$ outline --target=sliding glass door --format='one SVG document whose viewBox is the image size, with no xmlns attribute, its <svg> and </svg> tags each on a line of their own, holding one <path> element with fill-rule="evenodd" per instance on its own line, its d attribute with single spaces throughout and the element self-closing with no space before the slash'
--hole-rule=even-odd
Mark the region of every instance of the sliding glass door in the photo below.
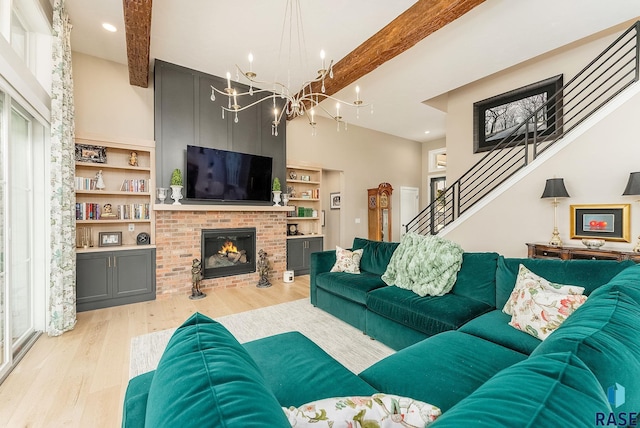
<svg viewBox="0 0 640 428">
<path fill-rule="evenodd" d="M 9 126 L 9 207 L 11 230 L 9 250 L 10 262 L 9 301 L 12 353 L 16 354 L 34 330 L 33 320 L 32 241 L 32 204 L 33 196 L 32 173 L 32 142 L 31 135 L 32 121 L 27 112 L 14 102 L 11 107 Z"/>
<path fill-rule="evenodd" d="M 44 146 L 42 139 L 44 127 L 29 112 L 3 92 L 0 92 L 0 334 L 0 379 L 2 379 L 25 352 L 35 336 L 34 321 L 34 206 L 34 146 L 42 150 Z"/>
</svg>

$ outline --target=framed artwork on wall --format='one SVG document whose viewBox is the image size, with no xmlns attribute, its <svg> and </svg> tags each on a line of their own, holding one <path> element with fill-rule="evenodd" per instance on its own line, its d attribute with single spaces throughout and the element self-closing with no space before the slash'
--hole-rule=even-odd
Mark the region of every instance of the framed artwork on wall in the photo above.
<svg viewBox="0 0 640 428">
<path fill-rule="evenodd" d="M 587 205 L 570 205 L 570 239 L 591 238 L 596 238 L 611 241 L 617 241 L 630 242 L 630 204 L 591 204 Z"/>
<path fill-rule="evenodd" d="M 563 86 L 563 75 L 558 75 L 536 83 L 526 86 L 477 102 L 473 104 L 473 124 L 474 134 L 473 153 L 490 151 L 495 148 L 512 147 L 525 140 L 526 136 L 532 137 L 534 126 L 537 131 L 539 139 L 546 139 L 560 132 L 562 125 L 562 95 L 560 91 Z M 529 119 L 529 128 L 520 125 Z"/>
<path fill-rule="evenodd" d="M 339 192 L 332 192 L 334 193 L 330 193 L 330 209 L 340 209 L 341 205 L 341 193 Z"/>
</svg>

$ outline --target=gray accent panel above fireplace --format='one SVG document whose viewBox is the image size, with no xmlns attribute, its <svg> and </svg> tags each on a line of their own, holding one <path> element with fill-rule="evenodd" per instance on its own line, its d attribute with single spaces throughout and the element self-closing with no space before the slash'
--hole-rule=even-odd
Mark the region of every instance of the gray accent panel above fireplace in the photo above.
<svg viewBox="0 0 640 428">
<path fill-rule="evenodd" d="M 245 111 L 238 113 L 239 121 L 235 124 L 233 114 L 226 112 L 222 120 L 221 103 L 226 103 L 226 97 L 218 96 L 215 101 L 211 101 L 211 85 L 221 88 L 226 87 L 226 79 L 183 67 L 156 59 L 154 75 L 155 116 L 156 164 L 156 187 L 169 187 L 171 172 L 178 167 L 185 174 L 186 154 L 187 145 L 192 145 L 264 156 L 273 158 L 273 177 L 284 180 L 286 172 L 286 121 L 282 121 L 278 130 L 278 136 L 271 135 L 271 122 L 273 118 L 273 103 L 263 102 Z M 232 85 L 240 91 L 248 90 L 248 86 L 233 81 Z M 208 203 L 200 201 L 183 201 L 183 203 Z"/>
</svg>

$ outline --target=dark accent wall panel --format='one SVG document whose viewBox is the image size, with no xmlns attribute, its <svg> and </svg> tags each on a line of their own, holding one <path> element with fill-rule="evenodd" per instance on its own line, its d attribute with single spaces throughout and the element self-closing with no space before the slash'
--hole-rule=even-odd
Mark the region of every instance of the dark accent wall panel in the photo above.
<svg viewBox="0 0 640 428">
<path fill-rule="evenodd" d="M 286 119 L 280 123 L 277 137 L 271 135 L 271 124 L 273 120 L 273 102 L 266 101 L 244 111 L 238 113 L 238 123 L 234 122 L 235 117 L 234 113 L 226 112 L 223 120 L 220 103 L 227 103 L 227 98 L 219 94 L 214 102 L 210 100 L 212 85 L 221 90 L 226 86 L 226 79 L 158 60 L 156 60 L 154 73 L 155 83 L 155 124 L 157 187 L 169 187 L 171 173 L 176 167 L 185 172 L 185 157 L 187 144 L 273 157 L 273 176 L 284 182 L 286 171 Z M 248 91 L 248 86 L 232 82 L 239 92 Z"/>
</svg>

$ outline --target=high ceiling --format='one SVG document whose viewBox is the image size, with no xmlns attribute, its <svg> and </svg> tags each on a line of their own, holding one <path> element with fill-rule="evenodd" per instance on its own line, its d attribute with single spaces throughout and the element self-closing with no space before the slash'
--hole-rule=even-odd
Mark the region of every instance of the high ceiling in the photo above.
<svg viewBox="0 0 640 428">
<path fill-rule="evenodd" d="M 420 142 L 444 137 L 446 113 L 426 105 L 425 101 L 531 58 L 611 27 L 640 17 L 640 0 L 487 0 L 465 15 L 425 38 L 414 46 L 377 68 L 336 94 L 341 99 L 354 100 L 355 85 L 361 86 L 361 99 L 374 105 L 374 114 L 370 116 L 368 108 L 361 111 L 357 120 L 354 112 L 340 111 L 349 123 Z M 283 55 L 279 58 L 284 19 L 286 0 L 244 0 L 222 1 L 200 0 L 153 0 L 150 53 L 152 67 L 155 58 L 223 77 L 228 70 L 235 76 L 235 64 L 248 68 L 247 56 L 250 51 L 255 58 L 253 68 L 261 79 L 286 81 L 288 68 L 294 73 L 291 88 L 295 88 L 295 76 L 312 77 L 320 66 L 319 51 L 324 48 L 328 58 L 337 62 L 413 5 L 415 0 L 325 0 L 318 2 L 301 0 L 305 50 L 290 62 L 288 34 L 282 46 Z M 73 26 L 71 43 L 73 50 L 127 65 L 127 58 L 122 0 L 65 0 Z M 111 34 L 101 28 L 102 22 L 109 22 L 119 29 Z M 297 52 L 299 36 L 295 30 L 291 50 Z"/>
</svg>

